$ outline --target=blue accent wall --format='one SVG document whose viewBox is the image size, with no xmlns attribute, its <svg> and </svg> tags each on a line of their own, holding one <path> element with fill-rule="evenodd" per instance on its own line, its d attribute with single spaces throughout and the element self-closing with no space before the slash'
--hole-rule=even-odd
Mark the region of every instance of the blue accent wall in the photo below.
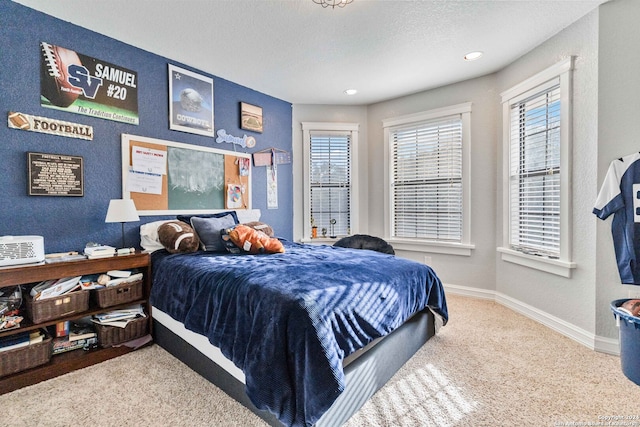
<svg viewBox="0 0 640 427">
<path fill-rule="evenodd" d="M 43 235 L 46 253 L 81 249 L 90 241 L 121 247 L 121 225 L 104 223 L 109 200 L 122 197 L 121 135 L 124 133 L 233 151 L 245 151 L 242 147 L 226 143 L 216 143 L 214 138 L 169 130 L 168 83 L 168 62 L 214 79 L 214 130 L 224 129 L 233 136 L 252 135 L 258 143 L 247 153 L 273 147 L 291 152 L 292 146 L 292 109 L 290 103 L 143 50 L 9 1 L 1 1 L 0 6 L 0 39 L 4 42 L 0 54 L 0 101 L 4 124 L 0 125 L 0 235 Z M 40 44 L 42 40 L 138 72 L 139 125 L 132 125 L 40 107 Z M 82 156 L 84 161 L 84 197 L 28 196 L 27 151 Z M 267 209 L 266 192 L 266 167 L 252 167 L 252 208 L 262 210 L 261 220 L 271 225 L 278 236 L 292 240 L 293 196 L 292 164 L 280 164 L 278 168 L 278 209 Z M 94 130 L 94 141 L 9 129 L 6 120 L 9 111 L 13 111 L 92 126 Z M 240 101 L 263 107 L 264 133 L 257 133 L 239 129 Z M 139 224 L 172 217 L 143 216 L 140 223 L 125 224 L 127 245 L 139 245 Z M 220 61 L 251 61 L 250 56 L 233 58 L 220 58 Z"/>
</svg>

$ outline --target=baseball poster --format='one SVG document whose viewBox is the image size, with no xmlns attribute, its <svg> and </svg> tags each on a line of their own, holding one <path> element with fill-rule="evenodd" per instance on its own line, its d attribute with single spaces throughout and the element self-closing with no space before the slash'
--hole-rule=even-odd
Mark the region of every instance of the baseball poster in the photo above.
<svg viewBox="0 0 640 427">
<path fill-rule="evenodd" d="M 136 125 L 139 125 L 137 88 L 138 86 L 138 76 L 136 72 L 117 65 L 84 55 L 63 47 L 41 42 L 40 46 L 41 70 L 40 76 L 41 90 L 41 105 L 44 107 Z"/>
</svg>

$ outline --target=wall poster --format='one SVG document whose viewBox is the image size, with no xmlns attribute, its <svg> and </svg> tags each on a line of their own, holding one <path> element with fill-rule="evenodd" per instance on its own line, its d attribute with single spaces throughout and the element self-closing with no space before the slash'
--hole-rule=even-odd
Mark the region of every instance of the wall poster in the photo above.
<svg viewBox="0 0 640 427">
<path fill-rule="evenodd" d="M 84 196 L 83 161 L 83 157 L 65 155 L 28 152 L 28 194 L 32 196 Z"/>
<path fill-rule="evenodd" d="M 132 135 L 122 134 L 122 164 L 123 198 L 132 198 L 140 215 L 161 215 L 209 213 L 216 210 L 222 210 L 231 205 L 235 208 L 251 209 L 251 183 L 250 154 L 231 152 L 207 147 L 162 140 Z"/>
<path fill-rule="evenodd" d="M 120 122 L 139 125 L 137 88 L 138 80 L 137 72 L 97 59 L 81 54 L 69 49 L 47 43 L 41 41 L 41 67 L 40 74 L 41 96 L 41 106 L 54 109 Z"/>
<path fill-rule="evenodd" d="M 274 163 L 273 165 L 267 167 L 267 209 L 278 209 L 278 195 L 277 172 L 277 167 Z"/>
<path fill-rule="evenodd" d="M 207 136 L 214 137 L 214 110 L 213 83 L 212 79 L 169 64 L 169 93 L 170 129 Z"/>
</svg>

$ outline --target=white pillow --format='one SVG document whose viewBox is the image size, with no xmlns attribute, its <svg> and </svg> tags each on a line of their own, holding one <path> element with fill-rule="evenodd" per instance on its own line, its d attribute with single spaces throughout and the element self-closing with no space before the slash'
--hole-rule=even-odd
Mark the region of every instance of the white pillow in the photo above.
<svg viewBox="0 0 640 427">
<path fill-rule="evenodd" d="M 161 220 L 143 224 L 140 226 L 140 230 L 141 246 L 145 251 L 152 252 L 160 249 L 164 249 L 164 245 L 160 244 L 158 233 L 158 228 L 163 224 L 174 220 Z"/>
<path fill-rule="evenodd" d="M 239 223 L 242 224 L 255 221 L 259 221 L 261 214 L 261 209 L 239 209 L 235 210 Z"/>
</svg>

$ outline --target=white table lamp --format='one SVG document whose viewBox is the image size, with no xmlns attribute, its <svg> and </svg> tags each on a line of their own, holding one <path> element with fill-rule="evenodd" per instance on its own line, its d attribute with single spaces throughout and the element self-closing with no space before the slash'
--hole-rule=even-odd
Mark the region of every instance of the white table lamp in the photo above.
<svg viewBox="0 0 640 427">
<path fill-rule="evenodd" d="M 105 221 L 107 223 L 121 222 L 122 226 L 122 247 L 125 248 L 125 243 L 124 222 L 134 222 L 140 220 L 134 203 L 132 199 L 110 199 Z"/>
</svg>

